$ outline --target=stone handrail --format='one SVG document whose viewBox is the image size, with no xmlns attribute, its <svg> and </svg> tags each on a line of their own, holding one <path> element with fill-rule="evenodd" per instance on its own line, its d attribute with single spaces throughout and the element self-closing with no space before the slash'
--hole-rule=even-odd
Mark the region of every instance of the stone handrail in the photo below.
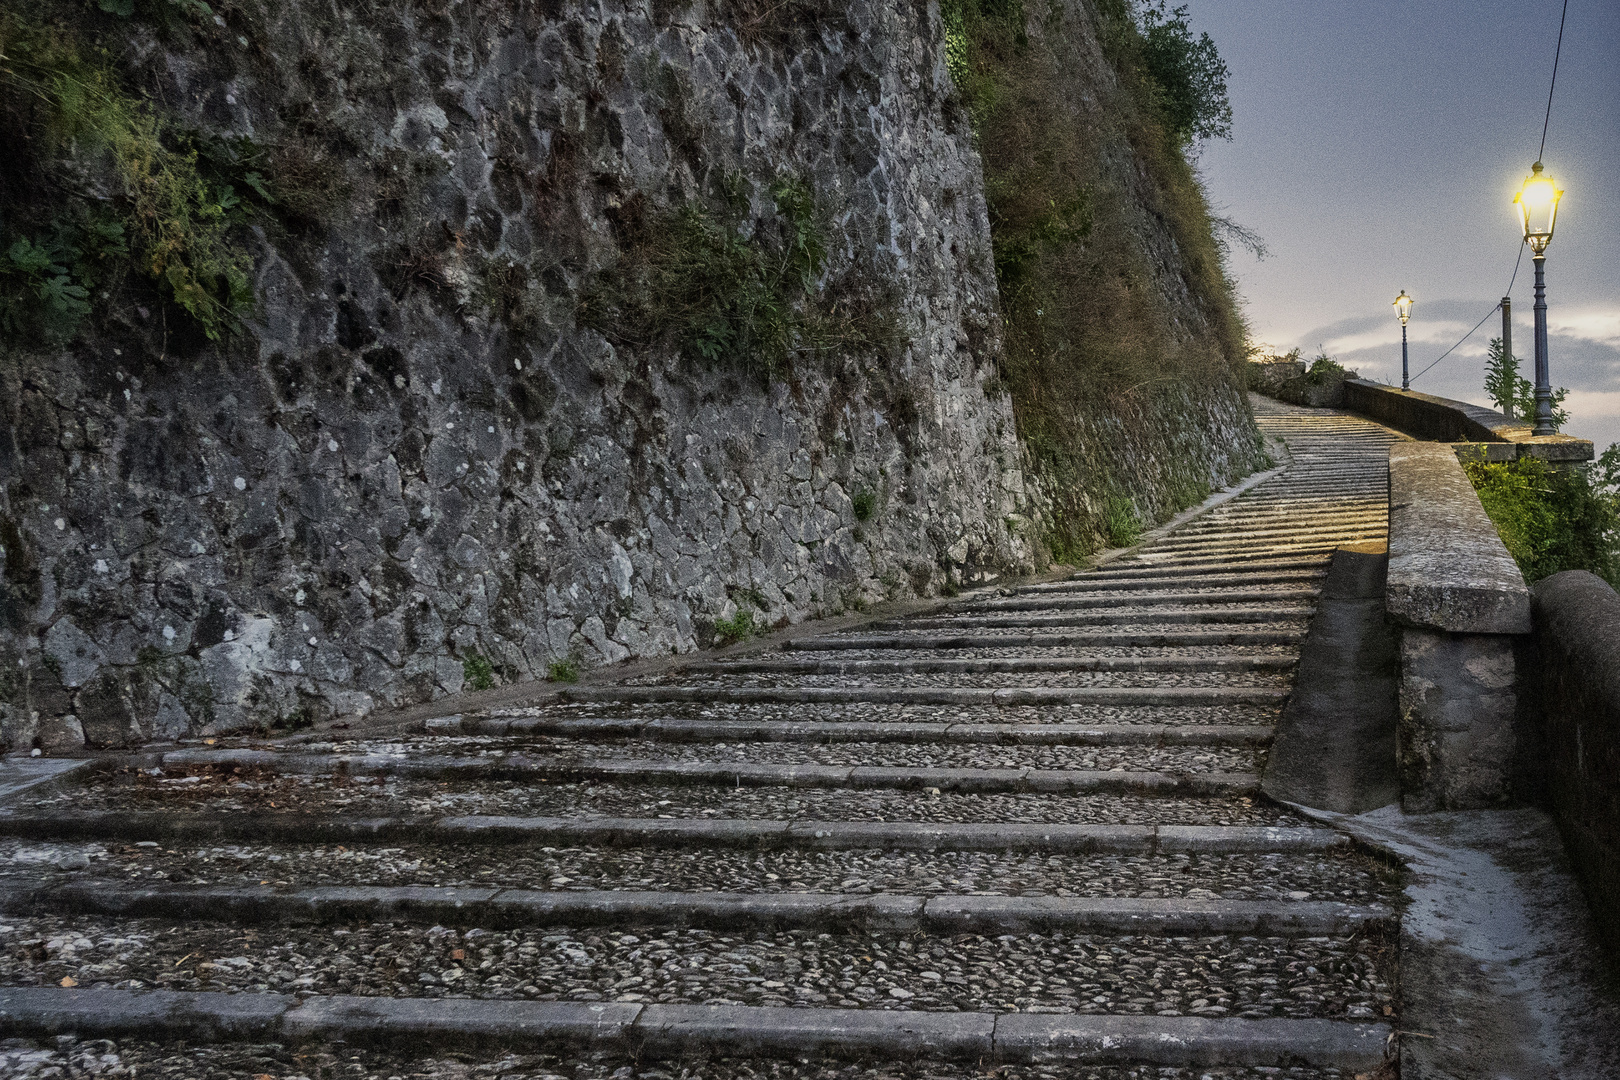
<svg viewBox="0 0 1620 1080">
<path fill-rule="evenodd" d="M 1476 455 L 1487 460 L 1506 460 L 1528 456 L 1552 462 L 1587 461 L 1594 457 L 1592 441 L 1561 435 L 1534 437 L 1531 424 L 1473 404 L 1388 386 L 1362 379 L 1347 379 L 1344 384 L 1344 407 L 1420 439 L 1442 442 L 1475 444 Z"/>
<path fill-rule="evenodd" d="M 1572 862 L 1587 892 L 1601 933 L 1620 955 L 1620 597 L 1604 580 L 1584 571 L 1567 571 L 1550 576 L 1534 586 L 1535 653 L 1537 662 L 1536 702 L 1540 706 L 1547 790 Z"/>
</svg>

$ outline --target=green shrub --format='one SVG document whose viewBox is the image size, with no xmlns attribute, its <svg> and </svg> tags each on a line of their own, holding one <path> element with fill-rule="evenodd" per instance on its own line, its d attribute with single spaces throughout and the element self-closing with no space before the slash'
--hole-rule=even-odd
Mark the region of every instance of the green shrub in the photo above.
<svg viewBox="0 0 1620 1080">
<path fill-rule="evenodd" d="M 495 685 L 495 674 L 493 666 L 489 659 L 478 654 L 472 654 L 464 659 L 463 668 L 465 685 L 475 691 L 487 690 Z"/>
<path fill-rule="evenodd" d="M 1116 548 L 1130 547 L 1139 541 L 1141 530 L 1141 523 L 1132 501 L 1120 495 L 1108 500 L 1104 520 L 1106 537 L 1109 544 Z"/>
<path fill-rule="evenodd" d="M 18 158 L 0 195 L 7 212 L 0 241 L 0 320 L 8 331 L 48 338 L 69 337 L 131 267 L 194 319 L 210 340 L 220 338 L 252 304 L 251 259 L 237 232 L 256 203 L 267 206 L 272 200 L 264 177 L 254 169 L 251 142 L 212 139 L 184 129 L 159 113 L 149 100 L 127 93 L 104 60 L 89 57 L 67 30 L 0 14 L 0 88 L 6 100 L 0 131 Z M 86 192 L 85 175 L 109 181 L 109 198 Z"/>
<path fill-rule="evenodd" d="M 597 279 L 580 306 L 580 320 L 614 340 L 639 346 L 670 344 L 691 361 L 738 367 L 768 378 L 783 374 L 794 351 L 893 346 L 900 338 L 898 319 L 889 309 L 835 297 L 819 284 L 829 259 L 812 188 L 800 179 L 779 179 L 769 187 L 775 214 L 747 229 L 744 179 L 734 176 L 723 179 L 719 210 L 697 200 L 668 212 L 652 212 L 635 202 L 620 217 L 621 265 Z"/>
<path fill-rule="evenodd" d="M 1144 68 L 1154 84 L 1155 101 L 1168 129 L 1183 142 L 1199 139 L 1230 138 L 1233 117 L 1226 82 L 1228 71 L 1208 33 L 1194 37 L 1188 21 L 1186 5 L 1170 10 L 1165 0 L 1150 0 L 1141 8 L 1141 55 Z"/>
<path fill-rule="evenodd" d="M 877 506 L 877 499 L 876 492 L 868 487 L 856 491 L 852 498 L 852 511 L 856 520 L 862 522 L 868 521 L 874 516 Z"/>
<path fill-rule="evenodd" d="M 552 682 L 573 683 L 578 681 L 581 674 L 579 665 L 573 658 L 553 660 L 548 666 L 547 673 L 547 680 Z"/>
<path fill-rule="evenodd" d="M 1556 468 L 1536 459 L 1520 459 L 1505 463 L 1468 462 L 1463 465 L 1486 511 L 1528 581 L 1533 582 L 1563 570 L 1582 569 L 1596 574 L 1614 585 L 1620 585 L 1620 516 L 1615 512 L 1620 505 L 1613 480 L 1620 480 L 1620 458 L 1611 447 L 1598 467 L 1597 483 L 1587 471 L 1578 467 Z"/>
<path fill-rule="evenodd" d="M 1307 383 L 1319 386 L 1334 381 L 1341 381 L 1350 377 L 1354 377 L 1355 373 L 1347 369 L 1325 353 L 1319 345 L 1319 354 L 1312 359 L 1303 376 Z"/>
<path fill-rule="evenodd" d="M 714 630 L 718 644 L 724 646 L 746 641 L 754 637 L 757 631 L 753 610 L 741 607 L 730 620 L 723 619 L 715 621 Z"/>
<path fill-rule="evenodd" d="M 1516 419 L 1533 421 L 1536 413 L 1534 385 L 1519 373 L 1520 358 L 1505 353 L 1502 339 L 1498 337 L 1489 341 L 1484 388 L 1491 400 L 1501 412 Z M 1568 394 L 1567 388 L 1560 388 L 1552 392 L 1551 399 L 1553 428 L 1559 431 L 1568 421 L 1570 414 L 1561 406 Z"/>
</svg>

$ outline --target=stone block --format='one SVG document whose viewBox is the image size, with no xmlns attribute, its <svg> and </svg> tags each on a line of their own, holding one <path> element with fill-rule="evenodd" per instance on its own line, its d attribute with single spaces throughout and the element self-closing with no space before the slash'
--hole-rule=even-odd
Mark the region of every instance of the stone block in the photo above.
<svg viewBox="0 0 1620 1080">
<path fill-rule="evenodd" d="M 1403 807 L 1410 812 L 1474 809 L 1503 805 L 1511 801 L 1518 743 L 1516 720 L 1519 698 L 1515 639 L 1505 635 L 1461 634 L 1407 627 L 1401 641 L 1399 699 L 1399 757 Z"/>
<path fill-rule="evenodd" d="M 1390 450 L 1390 523 L 1386 606 L 1391 617 L 1403 625 L 1459 633 L 1492 634 L 1524 634 L 1530 630 L 1530 593 L 1518 568 L 1486 513 L 1450 445 L 1438 443 L 1395 443 Z"/>
</svg>

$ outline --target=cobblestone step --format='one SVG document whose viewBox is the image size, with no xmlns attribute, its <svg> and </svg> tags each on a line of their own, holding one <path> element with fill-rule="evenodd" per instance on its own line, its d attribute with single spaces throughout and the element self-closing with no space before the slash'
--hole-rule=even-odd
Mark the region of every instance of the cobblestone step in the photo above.
<svg viewBox="0 0 1620 1080">
<path fill-rule="evenodd" d="M 596 740 L 637 738 L 682 743 L 761 741 L 828 743 L 853 742 L 900 742 L 922 744 L 1054 745 L 1058 746 L 1261 745 L 1270 741 L 1274 728 L 1269 725 L 1116 725 L 964 723 L 960 722 L 725 720 L 539 717 L 509 718 L 456 716 L 428 722 L 430 732 L 489 737 L 512 736 L 553 736 Z"/>
<path fill-rule="evenodd" d="M 966 649 L 1009 648 L 1165 647 L 1230 645 L 1250 648 L 1275 645 L 1298 646 L 1304 639 L 1304 628 L 1281 630 L 1264 629 L 1183 630 L 1052 633 L 1020 633 L 1013 629 L 996 633 L 985 631 L 948 634 L 922 631 L 885 634 L 855 633 L 833 636 L 791 639 L 782 644 L 785 651 Z"/>
<path fill-rule="evenodd" d="M 1003 627 L 1023 628 L 1113 626 L 1140 628 L 1161 625 L 1209 625 L 1228 626 L 1287 623 L 1309 619 L 1315 610 L 1309 605 L 1256 605 L 1247 607 L 1233 606 L 1212 606 L 1187 609 L 1158 609 L 1098 611 L 1083 613 L 1051 613 L 1029 612 L 1005 615 L 961 614 L 875 622 L 871 627 L 872 631 L 899 630 L 921 631 L 960 628 Z"/>
<path fill-rule="evenodd" d="M 1036 704 L 1279 704 L 1287 698 L 1287 690 L 1261 687 L 1183 686 L 1147 688 L 1133 687 L 1069 687 L 1065 688 L 1009 687 L 1004 688 L 846 687 L 758 688 L 695 686 L 622 686 L 578 687 L 562 692 L 563 699 L 576 702 L 667 702 L 690 701 L 750 703 L 811 703 L 861 701 L 907 704 L 972 704 L 995 705 Z"/>
<path fill-rule="evenodd" d="M 771 848 L 767 849 L 613 846 L 515 846 L 413 843 L 408 846 L 179 842 L 30 841 L 0 838 L 0 883 L 30 888 L 91 882 L 131 888 L 186 883 L 190 885 L 493 887 L 549 891 L 608 890 L 785 893 L 1043 896 L 1142 899 L 1322 901 L 1389 906 L 1398 896 L 1397 873 L 1386 864 L 1343 845 L 1310 852 L 1099 852 L 1061 855 L 1038 851 Z"/>
<path fill-rule="evenodd" d="M 1011 597 L 965 604 L 951 610 L 957 612 L 1070 610 L 1105 608 L 1120 604 L 1128 604 L 1134 607 L 1150 605 L 1178 606 L 1297 602 L 1310 603 L 1320 594 L 1317 589 L 1283 587 L 1268 589 L 1231 589 L 1202 591 L 1131 592 L 1125 596 L 1114 594 L 1087 596 L 1038 595 L 1027 598 Z"/>
<path fill-rule="evenodd" d="M 910 790 L 1071 793 L 1120 792 L 1147 794 L 1204 795 L 1254 791 L 1259 779 L 1252 773 L 1167 774 L 1163 773 L 1029 768 L 925 768 L 656 759 L 592 758 L 514 753 L 496 757 L 411 756 L 277 753 L 272 751 L 229 750 L 225 751 L 183 751 L 163 755 L 163 768 L 239 766 L 285 774 L 340 776 L 405 776 L 447 780 L 588 781 L 855 789 L 890 788 Z"/>
<path fill-rule="evenodd" d="M 1009 656 L 971 659 L 931 658 L 896 660 L 846 659 L 783 660 L 741 660 L 685 664 L 680 670 L 689 675 L 746 674 L 895 674 L 1083 672 L 1287 672 L 1298 662 L 1291 656 L 1263 654 L 1216 657 L 1148 656 L 1089 656 L 1049 657 Z"/>
</svg>

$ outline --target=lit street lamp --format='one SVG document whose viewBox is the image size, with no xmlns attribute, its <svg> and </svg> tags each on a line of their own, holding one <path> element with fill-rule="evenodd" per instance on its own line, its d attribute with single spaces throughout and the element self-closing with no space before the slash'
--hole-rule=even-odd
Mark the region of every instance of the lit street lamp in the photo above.
<svg viewBox="0 0 1620 1080">
<path fill-rule="evenodd" d="M 1407 327 L 1414 301 L 1403 290 L 1393 303 L 1402 327 L 1402 390 L 1409 389 L 1408 364 Z"/>
<path fill-rule="evenodd" d="M 1545 250 L 1552 239 L 1558 203 L 1562 194 L 1552 177 L 1543 173 L 1543 164 L 1538 160 L 1514 200 L 1520 217 L 1524 240 L 1532 247 L 1535 270 L 1534 337 L 1535 365 L 1535 417 L 1534 436 L 1554 435 L 1552 412 L 1544 273 Z"/>
</svg>

